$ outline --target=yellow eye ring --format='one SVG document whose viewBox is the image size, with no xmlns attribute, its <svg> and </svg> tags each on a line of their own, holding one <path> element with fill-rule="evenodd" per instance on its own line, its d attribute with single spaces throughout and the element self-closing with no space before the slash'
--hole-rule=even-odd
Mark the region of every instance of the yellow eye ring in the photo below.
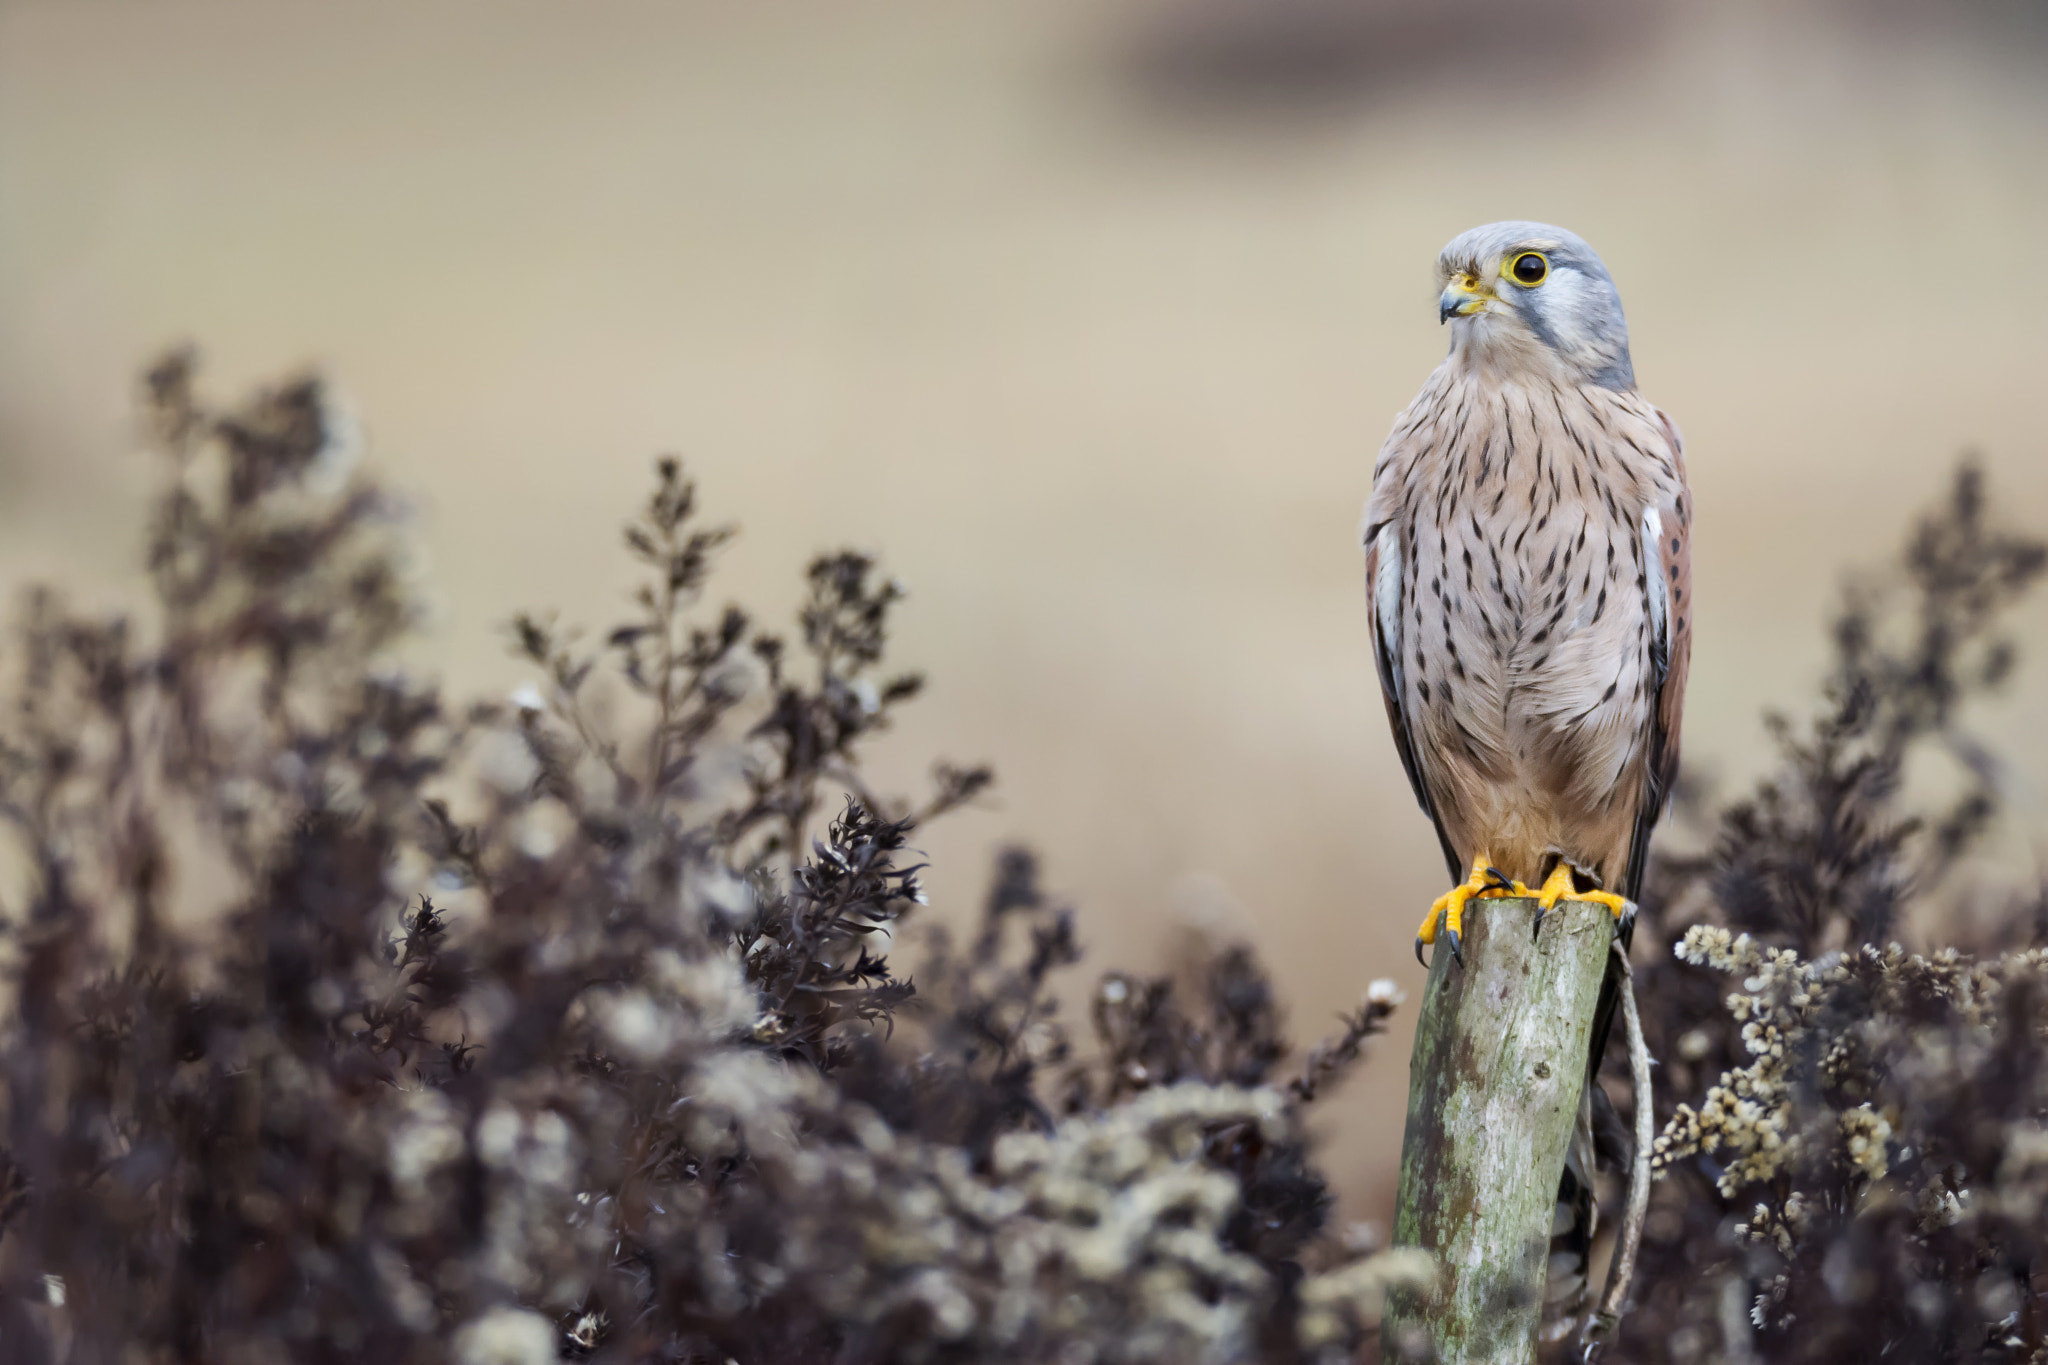
<svg viewBox="0 0 2048 1365">
<path fill-rule="evenodd" d="M 1550 266 L 1546 255 L 1536 251 L 1526 251 L 1515 254 L 1503 265 L 1502 274 L 1524 288 L 1533 288 L 1543 283 L 1549 274 Z"/>
</svg>

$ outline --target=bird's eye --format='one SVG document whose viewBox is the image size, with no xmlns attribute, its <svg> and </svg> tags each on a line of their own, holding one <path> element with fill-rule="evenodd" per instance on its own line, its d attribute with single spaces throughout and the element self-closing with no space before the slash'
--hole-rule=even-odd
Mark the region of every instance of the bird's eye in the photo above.
<svg viewBox="0 0 2048 1365">
<path fill-rule="evenodd" d="M 1519 284 L 1525 287 L 1533 287 L 1542 283 L 1548 277 L 1549 263 L 1543 254 L 1531 251 L 1521 253 L 1514 258 L 1508 268 L 1509 275 Z"/>
</svg>

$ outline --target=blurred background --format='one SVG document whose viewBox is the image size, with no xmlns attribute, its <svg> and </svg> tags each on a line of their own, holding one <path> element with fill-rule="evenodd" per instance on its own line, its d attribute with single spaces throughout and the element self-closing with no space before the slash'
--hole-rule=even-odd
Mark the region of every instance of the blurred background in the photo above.
<svg viewBox="0 0 2048 1365">
<path fill-rule="evenodd" d="M 933 680 L 876 760 L 886 789 L 916 791 L 933 757 L 993 762 L 998 793 L 929 833 L 935 903 L 971 912 L 998 844 L 1026 840 L 1079 911 L 1093 966 L 1165 967 L 1191 931 L 1252 938 L 1274 971 L 1305 1046 L 1378 975 L 1420 991 L 1409 939 L 1444 870 L 1392 752 L 1372 672 L 1355 529 L 1380 438 L 1444 350 L 1431 277 L 1436 250 L 1464 227 L 1513 216 L 1563 223 L 1596 245 L 1623 289 L 1642 389 L 1684 426 L 1698 505 L 1696 643 L 1685 747 L 1692 769 L 1733 791 L 1765 767 L 1764 708 L 1804 709 L 1827 652 L 1823 623 L 1846 566 L 1885 559 L 1961 450 L 1981 451 L 2009 518 L 2048 526 L 2048 460 L 2037 417 L 2048 365 L 2042 226 L 2048 223 L 2048 13 L 2038 5 L 1501 3 L 1496 0 L 781 0 L 759 4 L 202 0 L 0 3 L 0 590 L 55 576 L 109 606 L 140 597 L 137 537 L 153 478 L 131 418 L 137 368 L 166 343 L 196 341 L 223 397 L 304 363 L 329 373 L 364 421 L 372 466 L 413 499 L 436 616 L 415 655 L 457 691 L 501 695 L 522 680 L 501 628 L 522 607 L 608 624 L 626 605 L 617 527 L 645 494 L 654 453 L 682 453 L 712 511 L 744 528 L 713 591 L 787 614 L 809 553 L 850 541 L 878 552 L 909 587 L 894 658 Z M 1389 1038 L 1321 1123 L 1349 1217 L 1387 1216 L 1406 1084 L 1406 1029 Z M 2034 661 L 1993 716 L 2016 779 L 2015 876 L 2031 878 L 2048 759 L 2048 668 Z"/>
</svg>

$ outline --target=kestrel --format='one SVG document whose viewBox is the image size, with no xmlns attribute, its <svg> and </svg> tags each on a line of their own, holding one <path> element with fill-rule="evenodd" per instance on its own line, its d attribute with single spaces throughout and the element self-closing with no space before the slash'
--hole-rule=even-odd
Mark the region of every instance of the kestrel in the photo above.
<svg viewBox="0 0 2048 1365">
<path fill-rule="evenodd" d="M 1499 222 L 1461 233 L 1439 254 L 1440 320 L 1451 324 L 1450 353 L 1395 422 L 1376 465 L 1363 525 L 1375 658 L 1396 746 L 1420 804 L 1433 820 L 1455 888 L 1436 901 L 1417 938 L 1417 953 L 1443 933 L 1456 957 L 1468 898 L 1534 894 L 1545 911 L 1564 898 L 1601 901 L 1622 918 L 1638 894 L 1650 838 L 1674 779 L 1690 639 L 1689 552 L 1691 509 L 1679 432 L 1671 419 L 1637 394 L 1620 297 L 1602 260 L 1572 232 L 1532 222 Z"/>
</svg>

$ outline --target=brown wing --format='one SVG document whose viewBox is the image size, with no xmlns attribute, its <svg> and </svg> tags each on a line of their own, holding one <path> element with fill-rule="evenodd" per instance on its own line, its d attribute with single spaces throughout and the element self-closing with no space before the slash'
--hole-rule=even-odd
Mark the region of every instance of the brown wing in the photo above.
<svg viewBox="0 0 2048 1365">
<path fill-rule="evenodd" d="M 1672 506 L 1657 509 L 1660 525 L 1654 560 L 1661 565 L 1661 575 L 1649 584 L 1652 625 L 1652 675 L 1657 686 L 1648 747 L 1648 777 L 1633 833 L 1623 894 L 1637 900 L 1648 857 L 1650 835 L 1667 805 L 1678 771 L 1682 709 L 1689 662 L 1693 605 L 1690 572 L 1690 539 L 1692 501 L 1686 475 L 1681 434 L 1670 418 L 1659 410 L 1657 414 L 1669 443 L 1679 490 Z"/>
<path fill-rule="evenodd" d="M 1372 640 L 1376 668 L 1395 745 L 1418 802 L 1434 825 L 1452 882 L 1464 879 L 1465 871 L 1457 850 L 1452 847 L 1426 784 L 1403 704 L 1401 632 L 1404 571 L 1397 528 L 1385 524 L 1369 528 L 1366 534 L 1366 580 L 1372 611 Z"/>
<path fill-rule="evenodd" d="M 1689 550 L 1693 504 L 1686 479 L 1681 434 L 1668 416 L 1658 411 L 1677 477 L 1677 493 L 1670 506 L 1658 507 L 1658 542 L 1649 561 L 1661 565 L 1661 578 L 1648 583 L 1649 609 L 1652 625 L 1652 674 L 1656 687 L 1648 740 L 1648 775 L 1633 831 L 1627 867 L 1619 891 L 1633 902 L 1639 898 L 1653 829 L 1664 812 L 1678 770 L 1682 706 L 1689 661 L 1693 605 Z M 1595 1093 L 1595 1109 L 1607 1102 L 1597 1083 L 1622 985 L 1619 970 L 1609 961 L 1596 1008 L 1587 1082 Z M 1592 1228 L 1589 1202 L 1574 1202 L 1573 1227 L 1566 1240 L 1579 1251 L 1582 1262 L 1589 1247 Z M 1631 946 L 1634 917 L 1621 922 L 1619 931 L 1624 950 Z M 1574 1177 L 1568 1175 L 1560 1201 L 1574 1195 Z M 1590 1172 L 1575 1174 L 1579 1187 L 1588 1187 Z M 1629 1157 L 1623 1151 L 1618 1164 L 1626 1167 Z"/>
</svg>

